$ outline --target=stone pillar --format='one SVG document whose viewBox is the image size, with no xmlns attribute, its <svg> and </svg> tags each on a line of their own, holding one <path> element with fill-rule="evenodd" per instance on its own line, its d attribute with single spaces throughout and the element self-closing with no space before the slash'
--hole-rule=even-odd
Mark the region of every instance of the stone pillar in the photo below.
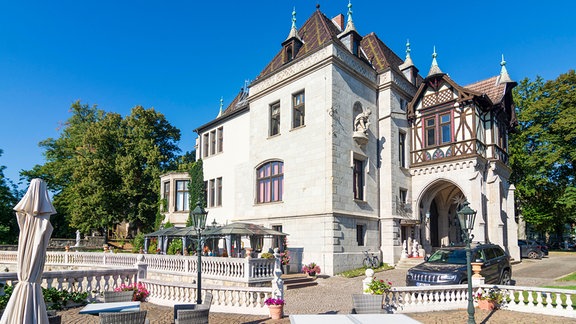
<svg viewBox="0 0 576 324">
<path fill-rule="evenodd" d="M 362 280 L 362 288 L 363 294 L 371 294 L 367 292 L 366 292 L 370 283 L 374 278 L 374 270 L 369 268 L 367 270 L 366 268 L 365 274 L 366 278 Z"/>
<path fill-rule="evenodd" d="M 481 285 L 485 284 L 485 278 L 480 274 L 483 263 L 481 262 L 471 262 L 472 269 L 473 273 L 472 278 L 472 285 L 475 286 Z"/>
<path fill-rule="evenodd" d="M 281 265 L 281 257 L 278 248 L 275 248 L 274 251 L 275 262 L 274 269 L 274 277 L 272 281 L 272 296 L 273 298 L 284 299 L 283 290 L 283 280 L 280 278 L 282 274 Z"/>
<path fill-rule="evenodd" d="M 144 255 L 140 253 L 137 257 L 137 261 L 135 265 L 138 271 L 137 272 L 137 280 L 135 281 L 139 282 L 142 279 L 146 279 L 147 277 L 147 264 L 144 259 Z"/>
</svg>

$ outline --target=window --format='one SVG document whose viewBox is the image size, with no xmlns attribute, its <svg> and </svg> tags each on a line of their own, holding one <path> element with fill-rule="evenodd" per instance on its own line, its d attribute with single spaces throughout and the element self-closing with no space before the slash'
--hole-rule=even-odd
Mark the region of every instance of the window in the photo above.
<svg viewBox="0 0 576 324">
<path fill-rule="evenodd" d="M 204 181 L 203 188 L 203 198 L 202 196 L 204 206 L 208 206 L 208 181 Z"/>
<path fill-rule="evenodd" d="M 282 201 L 283 187 L 283 162 L 276 161 L 266 163 L 257 169 L 257 203 L 265 203 L 277 201 Z"/>
<path fill-rule="evenodd" d="M 283 246 L 282 242 L 284 238 L 285 237 L 278 236 L 274 236 L 273 239 L 272 244 L 272 248 L 282 248 Z M 279 232 L 282 232 L 283 228 L 282 225 L 274 225 L 273 224 L 272 229 Z"/>
<path fill-rule="evenodd" d="M 209 134 L 207 133 L 206 132 L 203 136 L 203 156 L 206 157 L 209 155 Z"/>
<path fill-rule="evenodd" d="M 209 193 L 209 197 L 208 195 L 209 202 L 208 206 L 210 207 L 214 207 L 215 203 L 215 179 L 211 179 L 210 181 L 209 179 L 209 189 L 208 187 Z"/>
<path fill-rule="evenodd" d="M 353 180 L 354 200 L 364 200 L 364 161 L 359 160 L 354 158 L 353 163 Z"/>
<path fill-rule="evenodd" d="M 189 193 L 188 189 L 189 181 L 187 180 L 176 180 L 176 206 L 175 210 L 178 211 L 189 211 Z"/>
<path fill-rule="evenodd" d="M 223 127 L 221 127 L 217 129 L 217 142 L 218 140 L 217 152 L 219 153 L 223 152 Z"/>
<path fill-rule="evenodd" d="M 216 179 L 216 206 L 222 206 L 222 179 L 221 177 Z"/>
<path fill-rule="evenodd" d="M 406 111 L 407 109 L 408 103 L 409 102 L 402 98 L 400 98 L 400 107 L 402 111 Z"/>
<path fill-rule="evenodd" d="M 400 189 L 399 194 L 401 195 L 399 196 L 400 202 L 404 205 L 402 206 L 403 208 L 406 204 L 407 200 L 407 190 L 405 189 Z"/>
<path fill-rule="evenodd" d="M 303 91 L 294 95 L 293 96 L 293 119 L 292 128 L 296 128 L 304 125 L 305 111 L 305 96 Z"/>
<path fill-rule="evenodd" d="M 356 227 L 356 237 L 358 245 L 359 246 L 364 246 L 365 244 L 365 238 L 364 240 L 365 232 L 365 227 L 366 226 L 357 224 Z"/>
<path fill-rule="evenodd" d="M 164 202 L 162 208 L 163 211 L 168 211 L 168 203 L 170 196 L 170 182 L 168 181 L 163 183 L 163 196 Z"/>
<path fill-rule="evenodd" d="M 270 121 L 269 136 L 273 136 L 279 134 L 280 132 L 280 102 L 279 102 L 272 104 L 270 107 Z"/>
<path fill-rule="evenodd" d="M 425 119 L 425 142 L 427 147 L 445 144 L 453 141 L 452 136 L 452 119 L 450 113 L 438 115 L 431 117 Z"/>
<path fill-rule="evenodd" d="M 440 128 L 441 140 L 441 144 L 448 143 L 452 141 L 451 130 L 451 118 L 450 114 L 445 114 L 440 116 Z"/>
<path fill-rule="evenodd" d="M 216 131 L 214 130 L 210 132 L 210 155 L 214 155 L 216 152 Z"/>
<path fill-rule="evenodd" d="M 406 167 L 406 161 L 405 152 L 406 148 L 405 146 L 406 134 L 402 132 L 399 132 L 399 153 L 398 151 L 399 157 L 399 161 L 400 167 Z"/>
</svg>

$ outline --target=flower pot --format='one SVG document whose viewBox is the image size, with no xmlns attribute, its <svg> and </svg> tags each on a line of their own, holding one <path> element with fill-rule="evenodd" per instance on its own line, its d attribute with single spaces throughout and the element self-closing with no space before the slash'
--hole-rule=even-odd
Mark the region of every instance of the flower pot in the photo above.
<svg viewBox="0 0 576 324">
<path fill-rule="evenodd" d="M 282 270 L 284 274 L 288 274 L 290 269 L 290 265 L 282 265 Z"/>
<path fill-rule="evenodd" d="M 311 277 L 316 277 L 316 272 L 308 272 L 307 275 Z"/>
<path fill-rule="evenodd" d="M 271 319 L 278 320 L 276 319 L 281 319 L 283 316 L 283 305 L 269 305 L 269 310 Z"/>
<path fill-rule="evenodd" d="M 478 305 L 479 309 L 488 310 L 492 310 L 496 308 L 496 304 L 494 301 L 488 300 L 478 300 Z"/>
</svg>

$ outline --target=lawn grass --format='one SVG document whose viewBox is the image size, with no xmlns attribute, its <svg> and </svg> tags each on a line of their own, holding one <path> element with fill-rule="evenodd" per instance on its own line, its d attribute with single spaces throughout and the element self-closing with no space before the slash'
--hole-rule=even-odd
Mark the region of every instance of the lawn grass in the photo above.
<svg viewBox="0 0 576 324">
<path fill-rule="evenodd" d="M 366 267 L 362 267 L 356 269 L 345 271 L 341 273 L 337 274 L 344 277 L 349 278 L 357 277 L 365 275 Z M 373 268 L 374 272 L 380 272 L 392 269 L 395 267 L 389 265 L 385 263 L 382 263 L 380 267 L 376 268 Z"/>
<path fill-rule="evenodd" d="M 576 281 L 576 272 L 571 274 L 570 274 L 557 280 L 558 281 Z"/>
</svg>

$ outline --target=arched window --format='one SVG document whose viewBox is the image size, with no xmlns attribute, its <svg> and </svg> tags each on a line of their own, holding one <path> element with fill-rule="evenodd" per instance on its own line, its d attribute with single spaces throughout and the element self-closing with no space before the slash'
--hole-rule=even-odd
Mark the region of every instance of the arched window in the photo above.
<svg viewBox="0 0 576 324">
<path fill-rule="evenodd" d="M 256 177 L 257 181 L 256 185 L 257 203 L 265 203 L 278 201 L 282 201 L 283 189 L 283 162 L 279 161 L 272 161 L 262 164 L 256 171 Z"/>
</svg>

